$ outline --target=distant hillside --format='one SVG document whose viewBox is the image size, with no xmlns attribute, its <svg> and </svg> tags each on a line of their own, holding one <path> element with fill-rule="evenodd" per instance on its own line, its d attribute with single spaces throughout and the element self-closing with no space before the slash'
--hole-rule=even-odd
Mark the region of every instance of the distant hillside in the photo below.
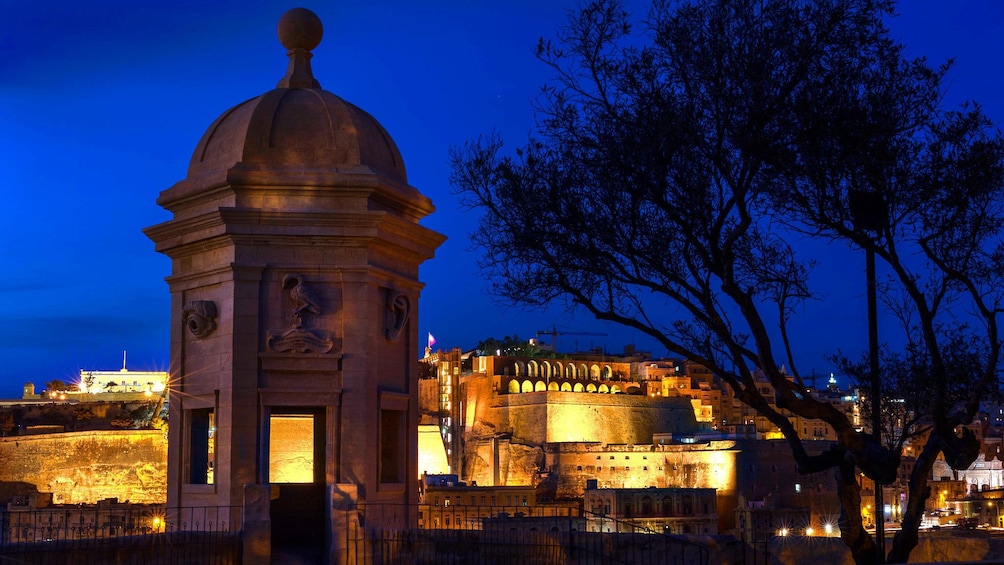
<svg viewBox="0 0 1004 565">
<path fill-rule="evenodd" d="M 44 433 L 123 429 L 151 429 L 161 426 L 154 413 L 159 404 L 157 399 L 136 401 L 31 404 L 0 407 L 0 437 L 33 435 Z"/>
</svg>

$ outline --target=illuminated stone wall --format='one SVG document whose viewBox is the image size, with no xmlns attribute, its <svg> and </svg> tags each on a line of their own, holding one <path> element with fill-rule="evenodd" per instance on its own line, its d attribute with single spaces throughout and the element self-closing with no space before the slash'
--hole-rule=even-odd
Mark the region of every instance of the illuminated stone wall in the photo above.
<svg viewBox="0 0 1004 565">
<path fill-rule="evenodd" d="M 474 374 L 463 377 L 455 403 L 457 407 L 456 423 L 463 438 L 463 466 L 456 470 L 464 481 L 476 481 L 480 485 L 531 485 L 536 479 L 536 474 L 544 468 L 543 448 L 546 444 L 566 442 L 592 442 L 600 444 L 651 444 L 653 433 L 666 432 L 691 432 L 697 428 L 692 407 L 687 398 L 652 398 L 634 395 L 581 393 L 553 391 L 515 394 L 499 394 L 500 380 L 481 374 Z"/>
<path fill-rule="evenodd" d="M 488 439 L 469 440 L 465 452 L 465 474 L 463 478 L 468 484 L 475 483 L 482 486 L 534 486 L 538 471 L 543 469 L 545 459 L 542 447 L 528 445 L 501 438 L 495 441 Z"/>
<path fill-rule="evenodd" d="M 162 431 L 152 430 L 116 430 L 6 437 L 0 439 L 0 482 L 24 482 L 36 485 L 40 492 L 52 492 L 54 504 L 94 503 L 105 498 L 118 498 L 120 502 L 147 503 L 164 503 L 166 499 L 166 476 L 167 442 Z"/>
<path fill-rule="evenodd" d="M 811 508 L 813 519 L 817 525 L 829 521 L 835 522 L 839 508 L 832 471 L 805 475 L 798 474 L 789 448 L 784 441 L 752 440 L 723 440 L 689 445 L 610 445 L 579 443 L 556 444 L 547 446 L 545 470 L 558 476 L 556 496 L 561 499 L 582 497 L 588 479 L 596 479 L 598 488 L 716 488 L 720 532 L 727 533 L 735 524 L 734 512 L 741 494 L 750 500 L 769 500 L 772 505 L 791 508 L 800 507 Z M 810 445 L 808 451 L 814 453 L 829 448 L 829 442 L 818 442 L 818 446 Z"/>
<path fill-rule="evenodd" d="M 651 444 L 654 432 L 691 432 L 697 429 L 693 411 L 688 398 L 651 398 L 643 396 L 558 392 L 536 392 L 532 393 L 498 395 L 493 401 L 494 423 L 501 429 L 511 431 L 514 438 L 533 445 L 564 442 L 597 442 L 607 444 Z"/>
</svg>

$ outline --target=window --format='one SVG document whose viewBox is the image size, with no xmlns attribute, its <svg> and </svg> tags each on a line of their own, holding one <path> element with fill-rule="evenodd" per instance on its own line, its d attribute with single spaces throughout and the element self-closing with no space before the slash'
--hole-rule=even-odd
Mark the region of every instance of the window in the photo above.
<svg viewBox="0 0 1004 565">
<path fill-rule="evenodd" d="M 380 482 L 389 483 L 398 483 L 404 481 L 404 456 L 406 451 L 403 438 L 404 431 L 403 426 L 403 412 L 391 409 L 381 409 L 380 414 L 380 424 L 379 472 Z"/>
<path fill-rule="evenodd" d="M 214 484 L 215 434 L 215 417 L 213 408 L 198 409 L 188 410 L 189 446 L 188 456 L 189 484 Z"/>
<path fill-rule="evenodd" d="M 801 485 L 800 483 L 795 483 L 795 491 L 796 493 L 800 493 L 802 492 Z"/>
<path fill-rule="evenodd" d="M 693 514 L 693 498 L 689 495 L 684 495 L 681 500 L 681 513 L 688 516 Z"/>
<path fill-rule="evenodd" d="M 269 418 L 269 446 L 268 479 L 270 483 L 313 483 L 315 478 L 315 443 L 314 439 L 315 421 L 313 414 L 292 414 L 272 413 Z"/>
</svg>

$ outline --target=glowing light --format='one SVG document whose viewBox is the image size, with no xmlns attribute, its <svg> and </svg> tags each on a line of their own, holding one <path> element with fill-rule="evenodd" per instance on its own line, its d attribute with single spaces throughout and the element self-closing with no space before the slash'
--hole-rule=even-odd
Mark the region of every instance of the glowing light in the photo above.
<svg viewBox="0 0 1004 565">
<path fill-rule="evenodd" d="M 786 528 L 781 528 L 778 533 L 780 537 L 786 537 L 788 534 L 788 529 Z"/>
<path fill-rule="evenodd" d="M 156 532 L 161 531 L 164 523 L 162 518 L 158 516 L 154 516 L 151 521 L 152 529 Z"/>
<path fill-rule="evenodd" d="M 269 443 L 269 483 L 311 483 L 314 479 L 314 415 L 289 414 L 285 415 L 272 414 L 270 418 Z"/>
<path fill-rule="evenodd" d="M 824 531 L 827 536 L 831 535 L 833 531 L 833 525 L 829 523 L 825 523 L 824 526 Z"/>
<path fill-rule="evenodd" d="M 805 532 L 806 536 L 812 536 L 816 533 L 815 532 L 814 528 L 810 526 L 811 527 L 806 528 L 806 530 Z"/>
</svg>

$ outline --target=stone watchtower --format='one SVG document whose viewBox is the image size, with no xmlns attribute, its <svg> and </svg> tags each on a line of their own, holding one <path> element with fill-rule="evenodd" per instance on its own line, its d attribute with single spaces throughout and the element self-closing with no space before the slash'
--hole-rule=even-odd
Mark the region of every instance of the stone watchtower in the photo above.
<svg viewBox="0 0 1004 565">
<path fill-rule="evenodd" d="M 158 251 L 171 257 L 171 361 L 168 481 L 168 510 L 185 513 L 189 507 L 244 507 L 245 521 L 258 509 L 261 524 L 268 524 L 261 508 L 269 508 L 271 545 L 307 545 L 334 554 L 341 511 L 417 503 L 417 390 L 419 267 L 446 238 L 417 224 L 434 209 L 430 201 L 409 185 L 400 153 L 384 128 L 368 113 L 321 88 L 311 72 L 311 52 L 322 39 L 321 21 L 307 9 L 292 9 L 281 17 L 277 31 L 290 61 L 278 87 L 227 110 L 211 124 L 196 147 L 185 179 L 162 192 L 157 202 L 174 215 L 170 221 L 145 229 Z M 367 525 L 380 518 L 369 513 Z"/>
</svg>

